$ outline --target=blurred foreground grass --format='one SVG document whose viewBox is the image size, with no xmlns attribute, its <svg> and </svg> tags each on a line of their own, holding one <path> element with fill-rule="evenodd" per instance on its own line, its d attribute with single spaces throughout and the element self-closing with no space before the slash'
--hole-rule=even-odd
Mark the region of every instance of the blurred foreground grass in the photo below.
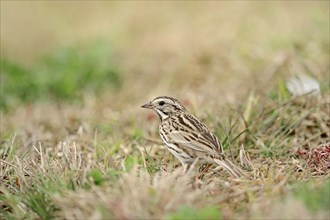
<svg viewBox="0 0 330 220">
<path fill-rule="evenodd" d="M 194 3 L 139 3 L 43 2 L 13 3 L 1 1 L 1 111 L 0 160 L 0 219 L 46 219 L 59 218 L 72 219 L 101 218 L 126 219 L 329 219 L 330 110 L 329 105 L 329 2 L 274 2 L 267 4 L 251 2 L 241 3 L 222 2 Z M 218 135 L 227 153 L 239 164 L 239 150 L 242 145 L 250 156 L 254 170 L 245 170 L 252 180 L 233 180 L 215 168 L 197 167 L 187 174 L 182 175 L 179 162 L 162 146 L 157 130 L 158 120 L 155 114 L 141 110 L 139 106 L 157 95 L 172 95 L 183 101 L 189 110 L 208 125 Z M 321 90 L 320 95 L 292 97 L 286 88 L 286 82 L 291 76 L 301 74 L 309 75 L 320 82 Z M 40 51 L 48 50 L 68 33 L 83 38 L 95 34 L 85 43 L 59 47 L 36 59 Z"/>
</svg>

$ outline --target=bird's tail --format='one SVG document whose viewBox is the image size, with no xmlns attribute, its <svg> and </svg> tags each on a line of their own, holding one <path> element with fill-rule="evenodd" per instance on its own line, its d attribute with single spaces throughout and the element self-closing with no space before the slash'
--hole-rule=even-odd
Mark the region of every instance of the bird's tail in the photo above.
<svg viewBox="0 0 330 220">
<path fill-rule="evenodd" d="M 225 169 L 230 175 L 236 178 L 240 178 L 245 176 L 241 169 L 228 159 L 226 158 L 223 158 L 219 159 L 214 159 L 215 163 L 219 165 Z"/>
</svg>

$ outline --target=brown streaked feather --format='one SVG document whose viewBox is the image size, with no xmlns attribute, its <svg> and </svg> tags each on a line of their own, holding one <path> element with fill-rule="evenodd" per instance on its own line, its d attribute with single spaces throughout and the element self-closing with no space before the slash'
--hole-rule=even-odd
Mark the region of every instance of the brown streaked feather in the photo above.
<svg viewBox="0 0 330 220">
<path fill-rule="evenodd" d="M 180 114 L 174 115 L 163 122 L 162 121 L 161 129 L 166 133 L 168 137 L 168 141 L 171 143 L 179 143 L 179 144 L 197 151 L 204 152 L 208 154 L 213 155 L 223 154 L 223 150 L 222 147 L 218 141 L 217 137 L 208 129 L 206 125 L 201 122 L 193 116 L 187 113 L 182 113 Z M 172 125 L 175 129 L 171 129 Z"/>
<path fill-rule="evenodd" d="M 195 117 L 194 116 L 187 113 L 182 116 L 186 118 L 190 121 L 190 122 L 196 125 L 196 127 L 200 127 L 199 133 L 200 132 L 202 136 L 202 137 L 206 138 L 208 141 L 212 143 L 219 153 L 223 153 L 223 149 L 221 145 L 218 140 L 218 139 L 208 128 L 205 124 L 201 122 Z"/>
<path fill-rule="evenodd" d="M 229 173 L 236 178 L 244 177 L 245 176 L 243 172 L 235 165 L 229 160 L 227 158 L 223 158 L 221 159 L 214 159 L 214 163 L 215 162 L 222 167 Z"/>
</svg>

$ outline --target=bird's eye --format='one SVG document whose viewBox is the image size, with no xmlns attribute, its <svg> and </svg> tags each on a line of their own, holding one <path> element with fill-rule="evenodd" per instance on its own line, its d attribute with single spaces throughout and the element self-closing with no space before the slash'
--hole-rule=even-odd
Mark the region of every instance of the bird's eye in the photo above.
<svg viewBox="0 0 330 220">
<path fill-rule="evenodd" d="M 166 103 L 164 101 L 160 101 L 159 104 L 160 105 L 162 106 Z"/>
</svg>

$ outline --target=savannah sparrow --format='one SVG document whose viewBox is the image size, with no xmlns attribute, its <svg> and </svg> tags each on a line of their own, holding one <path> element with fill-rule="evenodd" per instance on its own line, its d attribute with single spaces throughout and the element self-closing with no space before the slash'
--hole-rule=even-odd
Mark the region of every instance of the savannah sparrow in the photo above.
<svg viewBox="0 0 330 220">
<path fill-rule="evenodd" d="M 159 130 L 161 138 L 168 149 L 181 163 L 186 172 L 188 166 L 198 159 L 198 163 L 207 164 L 217 164 L 224 168 L 229 174 L 236 178 L 243 176 L 242 171 L 228 159 L 224 155 L 223 149 L 216 136 L 209 130 L 207 126 L 192 115 L 188 113 L 184 106 L 177 100 L 173 98 L 165 96 L 161 96 L 154 99 L 150 102 L 140 107 L 147 108 L 155 110 L 159 117 L 161 122 L 160 123 Z"/>
</svg>

